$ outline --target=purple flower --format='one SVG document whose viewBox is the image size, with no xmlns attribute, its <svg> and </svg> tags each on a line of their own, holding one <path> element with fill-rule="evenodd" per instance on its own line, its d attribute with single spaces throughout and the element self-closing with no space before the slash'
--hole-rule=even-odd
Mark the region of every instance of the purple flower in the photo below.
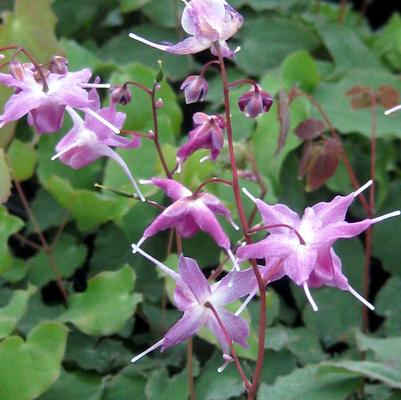
<svg viewBox="0 0 401 400">
<path fill-rule="evenodd" d="M 232 219 L 230 211 L 214 196 L 208 193 L 202 192 L 194 195 L 192 192 L 180 183 L 171 179 L 152 178 L 150 181 L 140 181 L 140 183 L 147 184 L 152 184 L 162 189 L 173 202 L 170 206 L 165 209 L 145 230 L 143 236 L 139 241 L 137 247 L 141 246 L 146 239 L 161 231 L 172 228 L 175 228 L 178 234 L 184 238 L 189 238 L 193 236 L 200 230 L 209 234 L 214 240 L 218 246 L 226 250 L 237 267 L 236 261 L 230 249 L 230 241 L 216 218 L 215 214 L 223 215 L 238 231 L 238 227 Z"/>
<path fill-rule="evenodd" d="M 374 224 L 388 218 L 400 215 L 399 210 L 382 216 L 353 223 L 349 223 L 344 220 L 348 208 L 356 197 L 373 182 L 369 182 L 357 191 L 345 196 L 337 196 L 330 202 L 322 202 L 306 209 L 302 218 L 289 208 L 283 204 L 269 205 L 245 192 L 256 204 L 261 214 L 265 226 L 275 226 L 268 229 L 270 236 L 257 243 L 238 248 L 237 257 L 241 260 L 256 258 L 264 258 L 267 262 L 266 271 L 262 274 L 270 274 L 270 280 L 278 279 L 285 274 L 298 285 L 303 287 L 307 297 L 314 310 L 317 311 L 317 307 L 310 294 L 309 287 L 320 287 L 326 285 L 349 291 L 369 308 L 375 308 L 359 295 L 349 284 L 347 279 L 342 273 L 340 260 L 332 247 L 335 241 L 342 238 L 351 238 L 358 235 Z M 279 270 L 270 271 L 278 262 L 282 263 Z"/>
<path fill-rule="evenodd" d="M 255 118 L 264 112 L 268 112 L 273 104 L 273 100 L 272 96 L 268 93 L 262 90 L 259 85 L 255 85 L 247 92 L 242 95 L 239 99 L 238 103 L 239 107 L 244 114 L 249 118 Z"/>
<path fill-rule="evenodd" d="M 83 89 L 82 84 L 87 83 L 92 74 L 89 69 L 85 69 L 75 72 L 68 72 L 64 74 L 48 72 L 46 74 L 46 79 L 48 86 L 48 92 L 43 91 L 43 83 L 32 64 L 20 64 L 21 67 L 18 73 L 0 73 L 0 84 L 14 88 L 15 92 L 5 105 L 4 112 L 0 117 L 0 128 L 11 121 L 16 121 L 28 113 L 28 122 L 35 128 L 38 133 L 52 133 L 58 131 L 61 127 L 66 106 L 77 108 L 90 107 L 90 102 L 87 91 Z"/>
<path fill-rule="evenodd" d="M 215 45 L 218 43 L 223 53 L 224 57 L 231 57 L 236 53 L 229 49 L 226 41 L 230 38 L 239 30 L 243 23 L 243 17 L 224 0 L 192 0 L 190 1 L 184 1 L 186 5 L 182 17 L 181 21 L 183 29 L 191 36 L 174 45 L 170 44 L 166 45 L 157 44 L 132 33 L 129 36 L 134 39 L 153 47 L 169 53 L 181 55 L 194 54 L 212 47 L 212 53 L 216 53 Z"/>
<path fill-rule="evenodd" d="M 144 198 L 124 160 L 114 151 L 109 147 L 135 148 L 140 145 L 140 140 L 137 136 L 131 139 L 114 134 L 113 128 L 121 129 L 126 117 L 125 113 L 117 112 L 114 103 L 105 108 L 100 108 L 100 103 L 96 90 L 92 90 L 89 96 L 92 102 L 92 106 L 95 110 L 91 109 L 91 113 L 85 115 L 85 121 L 79 116 L 80 115 L 68 106 L 67 109 L 73 121 L 73 127 L 56 146 L 57 154 L 51 158 L 53 160 L 58 159 L 65 164 L 75 169 L 81 168 L 89 164 L 103 156 L 110 157 L 120 165 L 133 185 L 140 199 L 144 202 Z"/>
<path fill-rule="evenodd" d="M 182 84 L 180 89 L 184 91 L 186 102 L 186 104 L 189 104 L 202 101 L 204 100 L 207 94 L 208 90 L 208 84 L 206 80 L 202 76 L 196 75 L 191 75 L 193 76 L 188 76 Z"/>
<path fill-rule="evenodd" d="M 184 313 L 183 317 L 168 331 L 162 339 L 148 349 L 131 360 L 135 362 L 156 348 L 161 347 L 161 351 L 176 345 L 193 336 L 205 325 L 215 336 L 221 345 L 226 360 L 230 360 L 230 345 L 210 308 L 206 306 L 208 302 L 213 306 L 220 318 L 231 340 L 247 348 L 247 339 L 249 335 L 249 327 L 247 322 L 242 318 L 226 310 L 225 306 L 249 294 L 255 284 L 255 277 L 252 269 L 227 274 L 222 280 L 209 286 L 208 282 L 195 260 L 181 255 L 179 259 L 179 273 L 175 272 L 146 253 L 136 245 L 132 245 L 134 253 L 138 252 L 148 259 L 177 283 L 174 294 L 174 302 L 177 308 Z"/>
<path fill-rule="evenodd" d="M 119 86 L 114 86 L 111 90 L 110 98 L 112 103 L 117 104 L 127 105 L 131 100 L 132 98 L 131 92 L 128 86 L 129 85 L 117 85 Z"/>
<path fill-rule="evenodd" d="M 214 160 L 219 156 L 224 144 L 224 136 L 223 129 L 225 129 L 225 119 L 220 115 L 216 115 L 210 116 L 203 113 L 199 112 L 194 114 L 193 119 L 195 128 L 189 133 L 189 138 L 188 142 L 179 148 L 177 152 L 177 160 L 179 167 L 179 172 L 182 165 L 189 156 L 200 149 L 210 149 L 210 155 L 201 159 L 201 163 L 209 159 Z"/>
</svg>

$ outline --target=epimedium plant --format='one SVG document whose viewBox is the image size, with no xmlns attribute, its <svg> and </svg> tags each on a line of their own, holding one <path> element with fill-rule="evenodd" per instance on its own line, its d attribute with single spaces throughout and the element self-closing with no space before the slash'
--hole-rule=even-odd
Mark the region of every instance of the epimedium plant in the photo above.
<svg viewBox="0 0 401 400">
<path fill-rule="evenodd" d="M 117 367 L 127 366 L 112 380 L 82 373 L 61 371 L 61 383 L 75 387 L 80 395 L 96 387 L 100 396 L 113 399 L 120 387 L 131 395 L 143 389 L 141 374 L 136 372 L 144 356 L 159 347 L 162 351 L 187 341 L 187 370 L 167 384 L 168 376 L 155 372 L 146 387 L 146 397 L 160 398 L 188 378 L 188 396 L 195 398 L 194 371 L 197 367 L 192 339 L 197 334 L 218 345 L 222 352 L 222 360 L 216 367 L 217 357 L 201 368 L 206 370 L 198 380 L 207 385 L 209 370 L 217 370 L 231 379 L 233 363 L 242 382 L 236 392 L 225 394 L 202 394 L 202 389 L 197 389 L 199 398 L 228 398 L 245 392 L 248 399 L 255 399 L 271 355 L 266 349 L 283 350 L 284 327 L 266 329 L 272 308 L 267 288 L 286 276 L 303 289 L 313 311 L 319 310 L 309 288 L 332 286 L 351 293 L 371 311 L 375 307 L 368 301 L 373 247 L 372 224 L 401 215 L 398 210 L 376 215 L 377 107 L 382 104 L 391 113 L 399 109 L 397 91 L 389 86 L 382 86 L 377 91 L 355 86 L 346 93 L 355 109 L 370 108 L 372 122 L 368 182 L 362 186 L 347 147 L 325 109 L 303 84 L 294 85 L 302 76 L 285 75 L 291 84 L 278 93 L 277 146 L 257 149 L 257 140 L 271 132 L 260 124 L 253 145 L 234 141 L 239 118 L 270 122 L 273 96 L 263 89 L 265 85 L 252 79 L 229 79 L 227 65 L 247 48 L 231 50 L 227 43 L 246 23 L 241 14 L 224 0 L 192 0 L 185 3 L 181 19 L 183 29 L 189 36 L 175 45 L 154 43 L 132 32 L 130 38 L 178 57 L 196 54 L 209 48 L 214 58 L 202 67 L 199 74 L 186 77 L 181 86 L 187 105 L 207 100 L 210 83 L 205 75 L 214 69 L 219 70 L 223 100 L 223 113 L 196 112 L 192 117 L 194 127 L 178 150 L 173 147 L 162 130 L 173 130 L 162 111 L 174 112 L 174 105 L 169 109 L 169 93 L 164 91 L 163 68 L 141 80 L 130 76 L 111 85 L 96 78 L 89 82 L 93 72 L 86 68 L 71 73 L 67 58 L 56 55 L 43 65 L 24 47 L 13 45 L 0 48 L 5 72 L 0 74 L 0 82 L 14 91 L 6 102 L 0 123 L 3 128 L 27 115 L 27 121 L 42 138 L 39 145 L 54 149 L 52 160 L 77 170 L 92 164 L 90 173 L 85 179 L 89 182 L 98 172 L 98 158 L 108 157 L 120 168 L 130 182 L 133 192 L 109 183 L 122 182 L 112 164 L 108 164 L 102 197 L 82 187 L 75 191 L 71 183 L 56 176 L 46 177 L 46 167 L 39 172 L 47 189 L 78 221 L 81 215 L 91 215 L 94 222 L 77 226 L 83 233 L 109 220 L 120 219 L 129 214 L 132 204 L 141 202 L 149 217 L 124 228 L 134 242 L 131 249 L 155 265 L 164 277 L 173 278 L 175 289 L 168 282 L 165 289 L 147 280 L 158 280 L 145 264 L 141 265 L 143 295 L 158 298 L 162 292 L 162 314 L 143 305 L 143 320 L 158 318 L 172 320 L 157 342 L 132 359 L 134 367 L 120 362 Z M 31 206 L 13 167 L 11 174 L 18 195 L 32 225 L 26 233 L 35 232 L 35 241 L 20 234 L 22 221 L 3 209 L 4 236 L 14 235 L 15 239 L 39 253 L 29 259 L 28 283 L 43 282 L 38 272 L 47 263 L 67 310 L 44 310 L 32 287 L 13 294 L 7 306 L 1 309 L 4 320 L 4 340 L 0 345 L 5 370 L 12 351 L 18 354 L 18 372 L 23 364 L 24 352 L 45 350 L 53 356 L 51 374 L 40 376 L 33 388 L 25 381 L 17 398 L 36 398 L 47 390 L 58 377 L 66 339 L 64 323 L 71 322 L 76 330 L 67 347 L 65 366 L 77 365 L 84 370 L 109 371 L 113 368 L 112 352 L 125 356 L 127 352 L 121 341 L 130 339 L 132 328 L 127 322 L 143 298 L 134 291 L 135 272 L 128 265 L 112 272 L 101 272 L 89 279 L 82 293 L 69 293 L 66 283 L 87 253 L 65 231 L 69 216 L 56 215 L 60 225 L 51 239 L 43 232 L 55 222 L 42 218 L 40 222 L 35 215 L 44 205 Z M 307 189 L 314 190 L 324 185 L 343 166 L 346 176 L 337 175 L 354 187 L 353 193 L 305 208 L 302 218 L 287 205 L 263 201 L 268 191 L 274 187 L 274 165 L 292 145 L 289 135 L 294 109 L 312 106 L 320 116 L 297 118 L 295 133 L 305 142 L 299 175 L 307 174 Z M 360 377 L 377 380 L 400 390 L 397 375 L 391 367 L 392 355 L 381 355 L 379 343 L 358 332 L 355 340 L 360 351 L 373 351 L 374 357 L 368 360 L 329 362 L 320 367 L 321 379 L 300 389 L 319 398 L 326 386 L 334 385 L 333 398 L 344 398 L 360 389 Z M 337 239 L 350 239 L 365 231 L 365 260 L 362 295 L 356 291 L 342 272 L 342 263 L 333 246 Z M 187 257 L 187 249 L 200 231 L 212 239 L 208 246 L 222 249 L 226 255 L 217 269 L 206 275 L 195 258 Z M 294 373 L 274 386 L 261 385 L 260 398 L 278 398 L 286 386 L 316 379 L 316 366 L 310 366 Z M 148 101 L 152 126 L 148 131 L 138 122 L 125 129 L 125 122 L 130 120 L 129 106 L 142 94 Z M 122 233 L 115 227 L 96 237 L 95 250 L 98 260 L 126 253 L 125 247 L 113 249 L 108 240 Z M 5 249 L 1 267 L 2 276 L 11 283 L 20 282 L 28 274 Z M 359 200 L 366 218 L 358 222 L 345 222 L 345 216 L 354 198 Z M 166 263 L 158 261 L 163 252 L 148 243 L 168 230 Z M 16 398 L 13 385 L 17 377 L 11 373 L 0 378 L 6 383 L 0 391 L 4 398 Z M 116 334 L 122 339 L 105 342 L 105 349 L 96 350 L 98 344 L 78 335 L 101 336 Z M 72 126 L 56 144 L 53 139 L 63 126 L 65 112 L 71 117 Z M 43 310 L 19 326 L 29 304 L 34 302 Z M 160 173 L 149 175 L 141 171 L 150 171 L 132 160 L 137 156 L 143 164 L 157 162 Z M 291 64 L 309 57 L 306 53 L 297 53 L 294 61 L 287 58 L 285 68 L 291 71 Z M 259 157 L 264 150 L 270 157 L 266 165 L 273 167 L 266 173 Z M 166 295 L 183 315 L 177 322 L 177 314 L 166 306 Z M 56 246 L 72 241 L 68 257 Z M 22 334 L 30 332 L 24 344 L 20 336 L 9 336 L 18 327 Z M 369 331 L 369 314 L 363 310 L 363 331 Z M 234 228 L 230 231 L 218 221 L 217 215 L 223 216 Z M 95 369 L 94 362 L 103 353 L 107 360 Z M 108 106 L 101 106 L 99 95 L 109 97 Z M 242 358 L 255 360 L 253 372 Z M 158 188 L 166 194 L 171 204 L 162 201 Z M 168 387 L 164 394 L 157 393 L 155 386 Z M 76 352 L 80 347 L 87 355 L 82 359 Z M 139 187 L 132 173 L 142 178 L 139 182 L 146 190 Z M 238 93 L 238 110 L 233 103 L 233 96 Z M 258 186 L 261 199 L 251 194 Z M 43 319 L 57 319 L 52 323 L 39 323 Z M 219 169 L 209 166 L 220 162 L 224 167 Z M 140 76 L 140 68 L 133 67 L 134 75 Z M 245 94 L 238 87 L 250 86 Z M 295 299 L 301 304 L 303 300 L 294 292 Z M 49 330 L 49 343 L 43 340 Z M 53 398 L 51 388 L 45 397 Z M 294 353 L 300 355 L 300 343 Z M 154 250 L 145 252 L 143 245 Z M 369 188 L 368 198 L 363 194 Z"/>
</svg>

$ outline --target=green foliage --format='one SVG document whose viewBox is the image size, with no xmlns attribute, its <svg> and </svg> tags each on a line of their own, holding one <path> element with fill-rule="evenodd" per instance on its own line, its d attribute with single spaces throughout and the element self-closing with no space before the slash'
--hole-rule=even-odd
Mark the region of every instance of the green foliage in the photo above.
<svg viewBox="0 0 401 400">
<path fill-rule="evenodd" d="M 28 400 L 36 398 L 43 393 L 56 381 L 60 374 L 61 370 L 61 362 L 63 358 L 67 336 L 67 329 L 65 326 L 55 322 L 49 322 L 38 325 L 30 332 L 25 341 L 20 336 L 11 336 L 0 343 L 0 397 L 5 400 Z"/>
<path fill-rule="evenodd" d="M 9 170 L 9 168 L 6 162 L 4 153 L 2 149 L 0 149 L 0 204 L 6 202 L 11 193 L 11 176 Z"/>
<path fill-rule="evenodd" d="M 16 180 L 23 181 L 29 179 L 33 176 L 35 172 L 36 162 L 36 152 L 32 144 L 22 142 L 14 139 L 8 151 L 7 156 L 9 161 L 10 167 Z"/>
</svg>

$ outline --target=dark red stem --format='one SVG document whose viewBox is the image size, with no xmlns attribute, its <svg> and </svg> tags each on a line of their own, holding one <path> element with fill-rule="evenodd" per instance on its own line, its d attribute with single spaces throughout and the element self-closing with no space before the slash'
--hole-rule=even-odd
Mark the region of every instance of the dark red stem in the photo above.
<svg viewBox="0 0 401 400">
<path fill-rule="evenodd" d="M 201 183 L 195 191 L 194 190 L 193 196 L 196 197 L 205 186 L 209 184 L 216 184 L 221 183 L 230 186 L 234 185 L 233 184 L 231 181 L 216 177 L 215 177 L 208 179 Z"/>
</svg>

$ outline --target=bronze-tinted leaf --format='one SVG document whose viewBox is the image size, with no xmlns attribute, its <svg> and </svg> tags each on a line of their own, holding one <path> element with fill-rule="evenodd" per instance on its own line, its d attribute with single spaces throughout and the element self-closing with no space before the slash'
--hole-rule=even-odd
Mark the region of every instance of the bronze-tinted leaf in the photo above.
<svg viewBox="0 0 401 400">
<path fill-rule="evenodd" d="M 351 104 L 352 108 L 357 109 L 366 108 L 371 106 L 372 101 L 372 97 L 371 89 L 363 86 L 357 85 L 352 88 L 346 93 L 351 99 Z"/>
<path fill-rule="evenodd" d="M 325 129 L 325 125 L 322 121 L 312 118 L 310 118 L 300 123 L 295 130 L 296 135 L 302 140 L 309 140 L 314 139 L 318 137 L 323 133 Z"/>
<path fill-rule="evenodd" d="M 377 91 L 377 100 L 385 109 L 389 109 L 394 107 L 399 104 L 400 104 L 400 95 L 398 91 L 394 88 L 388 85 L 384 85 L 379 87 Z"/>
</svg>

